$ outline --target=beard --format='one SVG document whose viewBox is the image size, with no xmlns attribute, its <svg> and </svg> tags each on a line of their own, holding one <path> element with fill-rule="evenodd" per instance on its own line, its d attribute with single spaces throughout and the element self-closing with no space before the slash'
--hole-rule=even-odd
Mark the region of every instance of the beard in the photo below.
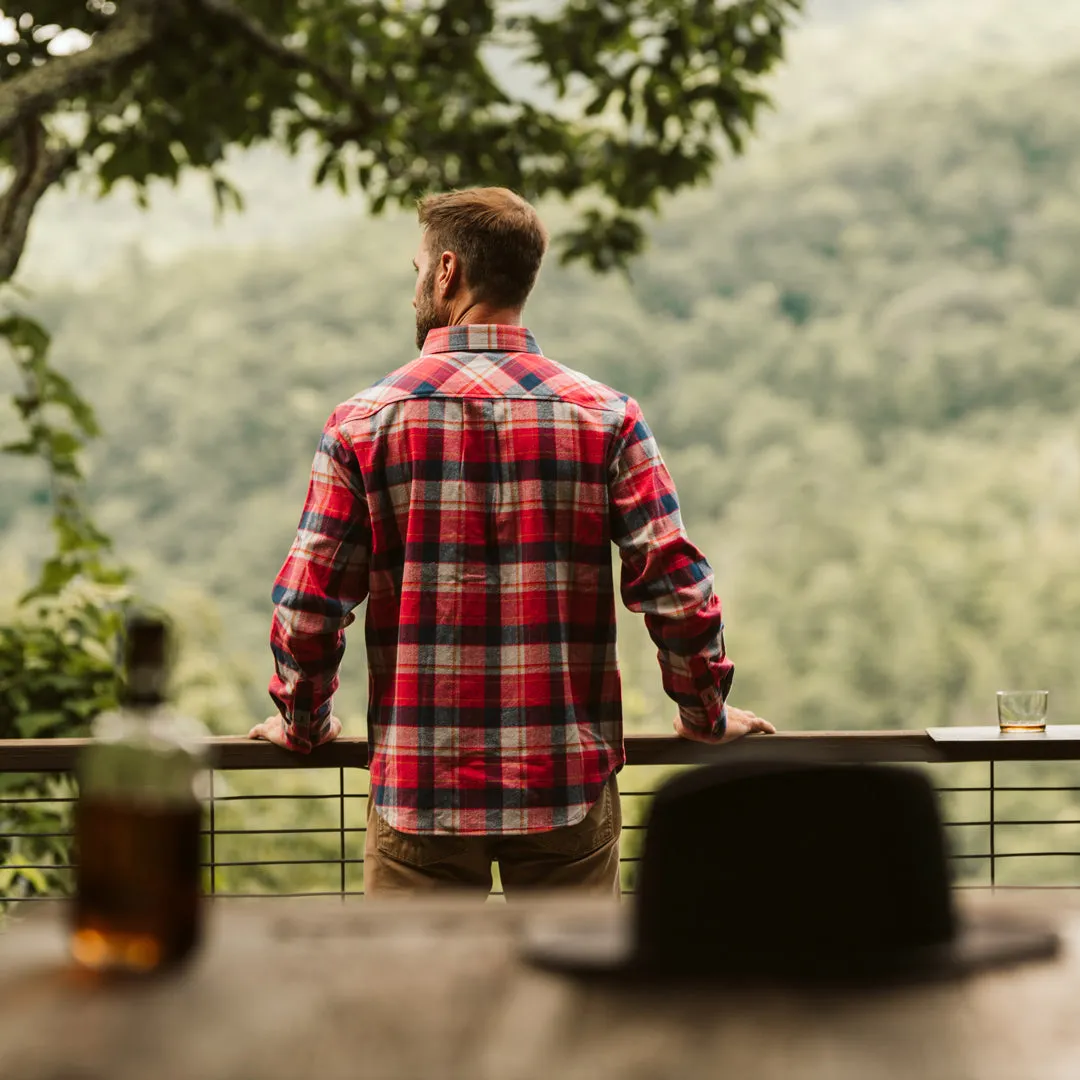
<svg viewBox="0 0 1080 1080">
<path fill-rule="evenodd" d="M 419 298 L 416 305 L 416 347 L 422 351 L 428 332 L 447 325 L 444 317 L 440 315 L 436 304 L 434 292 L 434 273 L 432 270 L 422 282 Z"/>
</svg>

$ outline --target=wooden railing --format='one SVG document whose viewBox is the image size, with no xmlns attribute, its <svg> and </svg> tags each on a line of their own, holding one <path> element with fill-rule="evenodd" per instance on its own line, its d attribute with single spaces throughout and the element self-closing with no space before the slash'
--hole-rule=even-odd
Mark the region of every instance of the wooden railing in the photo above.
<svg viewBox="0 0 1080 1080">
<path fill-rule="evenodd" d="M 1080 759 L 1080 743 L 1027 738 L 1010 739 L 991 734 L 984 739 L 945 744 L 934 742 L 924 730 L 828 732 L 824 731 L 784 732 L 769 736 L 751 736 L 730 744 L 710 745 L 663 735 L 629 735 L 625 740 L 628 766 L 692 765 L 721 760 L 736 760 L 753 757 L 810 761 L 883 762 L 1059 761 Z M 208 741 L 214 767 L 226 770 L 291 769 L 302 768 L 367 768 L 369 746 L 364 738 L 343 737 L 306 755 L 295 754 L 267 743 L 238 736 L 209 737 Z M 78 753 L 88 739 L 49 739 L 45 740 L 0 740 L 0 772 L 65 772 L 73 769 Z"/>
<path fill-rule="evenodd" d="M 1000 736 L 990 729 L 984 737 L 938 742 L 924 730 L 859 732 L 787 732 L 714 747 L 669 736 L 637 735 L 625 739 L 629 770 L 623 781 L 625 882 L 631 887 L 647 805 L 656 781 L 656 768 L 750 759 L 840 762 L 884 762 L 926 766 L 941 795 L 959 884 L 992 886 L 1031 880 L 1080 887 L 1080 764 L 1080 742 L 1066 739 Z M 216 896 L 362 894 L 362 852 L 366 821 L 368 744 L 365 739 L 343 738 L 303 756 L 245 737 L 218 737 L 207 740 L 212 766 L 204 849 L 207 891 Z M 71 772 L 87 739 L 0 740 L 0 774 L 63 774 Z M 9 823 L 26 803 L 51 803 L 66 815 L 73 800 L 70 784 L 65 797 L 21 799 L 16 791 L 0 795 L 0 836 L 32 852 L 38 835 L 65 842 L 70 826 L 64 817 L 51 833 L 20 832 Z M 19 862 L 27 872 L 42 871 L 64 888 L 71 868 L 66 858 L 49 862 L 30 856 Z M 250 773 L 278 771 L 274 784 L 258 784 Z M 1015 869 L 1021 864 L 1036 868 L 1026 875 Z"/>
</svg>

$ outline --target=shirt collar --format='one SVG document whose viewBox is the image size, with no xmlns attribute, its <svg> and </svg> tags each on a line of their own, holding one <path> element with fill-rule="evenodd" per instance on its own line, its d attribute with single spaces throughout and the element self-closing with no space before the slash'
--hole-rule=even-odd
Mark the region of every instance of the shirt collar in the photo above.
<svg viewBox="0 0 1080 1080">
<path fill-rule="evenodd" d="M 530 331 L 526 327 L 501 324 L 468 324 L 437 328 L 429 331 L 426 337 L 422 351 L 425 355 L 466 351 L 526 353 L 542 355 L 542 351 Z"/>
</svg>

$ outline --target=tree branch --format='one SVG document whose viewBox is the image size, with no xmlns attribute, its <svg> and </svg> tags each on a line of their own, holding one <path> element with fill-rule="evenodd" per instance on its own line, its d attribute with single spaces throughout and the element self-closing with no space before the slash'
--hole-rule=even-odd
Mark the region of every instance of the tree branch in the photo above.
<svg viewBox="0 0 1080 1080">
<path fill-rule="evenodd" d="M 25 247 L 29 225 L 36 205 L 47 189 L 75 164 L 77 149 L 67 145 L 51 150 L 47 145 L 45 127 L 35 115 L 23 121 L 12 136 L 14 179 L 0 198 L 0 283 L 11 279 L 21 259 Z"/>
<path fill-rule="evenodd" d="M 347 128 L 358 140 L 378 123 L 374 111 L 349 80 L 283 42 L 233 0 L 124 0 L 108 28 L 97 33 L 89 47 L 77 54 L 56 57 L 0 85 L 0 140 L 10 139 L 13 151 L 14 180 L 0 197 L 0 282 L 10 280 L 21 260 L 33 211 L 46 190 L 71 168 L 78 154 L 75 148 L 48 149 L 42 118 L 55 106 L 151 48 L 168 27 L 170 20 L 189 10 L 223 23 L 228 30 L 284 69 L 309 74 L 352 112 Z"/>
<path fill-rule="evenodd" d="M 194 0 L 195 5 L 208 14 L 227 23 L 235 33 L 286 70 L 308 73 L 333 95 L 350 106 L 357 121 L 356 127 L 365 132 L 375 126 L 377 118 L 368 101 L 357 91 L 352 82 L 327 68 L 301 50 L 289 46 L 275 36 L 233 0 Z"/>
<path fill-rule="evenodd" d="M 28 118 L 41 116 L 59 101 L 107 74 L 118 65 L 136 56 L 153 43 L 178 5 L 167 0 L 125 0 L 110 27 L 96 34 L 90 47 L 78 53 L 52 58 L 47 63 L 32 68 L 0 85 L 0 138 L 8 137 Z"/>
</svg>

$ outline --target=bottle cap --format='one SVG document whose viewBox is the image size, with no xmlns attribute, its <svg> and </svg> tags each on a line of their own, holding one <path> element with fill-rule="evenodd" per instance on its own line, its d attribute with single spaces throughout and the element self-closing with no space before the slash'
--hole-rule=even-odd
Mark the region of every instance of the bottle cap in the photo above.
<svg viewBox="0 0 1080 1080">
<path fill-rule="evenodd" d="M 164 702 L 168 663 L 169 628 L 165 620 L 160 616 L 145 612 L 134 612 L 126 619 L 124 647 L 124 666 L 126 678 L 125 702 L 132 705 L 155 705 Z"/>
</svg>

